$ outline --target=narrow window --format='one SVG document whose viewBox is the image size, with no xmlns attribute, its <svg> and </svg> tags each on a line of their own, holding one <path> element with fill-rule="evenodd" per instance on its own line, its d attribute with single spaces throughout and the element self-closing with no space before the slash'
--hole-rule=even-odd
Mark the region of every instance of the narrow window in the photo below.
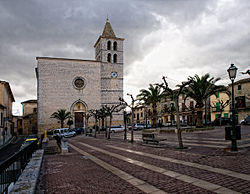
<svg viewBox="0 0 250 194">
<path fill-rule="evenodd" d="M 117 63 L 117 54 L 114 54 L 113 57 L 113 63 Z"/>
<path fill-rule="evenodd" d="M 111 54 L 109 52 L 107 56 L 107 61 L 110 62 L 111 62 Z"/>
<path fill-rule="evenodd" d="M 3 114 L 4 113 L 0 112 L 0 125 L 2 128 L 3 124 Z"/>
<path fill-rule="evenodd" d="M 220 102 L 217 102 L 216 105 L 216 111 L 220 111 Z"/>
<path fill-rule="evenodd" d="M 241 90 L 242 86 L 241 88 L 241 85 L 238 85 L 238 90 Z"/>
<path fill-rule="evenodd" d="M 107 44 L 107 50 L 111 50 L 111 41 L 108 41 Z"/>
<path fill-rule="evenodd" d="M 192 109 L 194 106 L 194 102 L 192 101 L 190 101 L 190 108 Z"/>
<path fill-rule="evenodd" d="M 113 45 L 113 50 L 115 50 L 116 52 L 117 48 L 117 42 L 114 42 Z"/>
<path fill-rule="evenodd" d="M 219 98 L 219 92 L 216 93 L 216 98 Z"/>
</svg>

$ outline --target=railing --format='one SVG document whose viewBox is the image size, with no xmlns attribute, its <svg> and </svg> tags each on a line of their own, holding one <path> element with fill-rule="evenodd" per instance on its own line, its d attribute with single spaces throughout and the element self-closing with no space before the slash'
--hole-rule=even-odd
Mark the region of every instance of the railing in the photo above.
<svg viewBox="0 0 250 194">
<path fill-rule="evenodd" d="M 35 141 L 29 145 L 22 149 L 18 152 L 13 155 L 1 163 L 0 164 L 0 192 L 1 194 L 6 193 L 8 193 L 8 187 L 9 187 L 11 183 L 15 183 L 29 161 L 32 156 L 32 154 L 37 148 L 37 142 Z"/>
</svg>

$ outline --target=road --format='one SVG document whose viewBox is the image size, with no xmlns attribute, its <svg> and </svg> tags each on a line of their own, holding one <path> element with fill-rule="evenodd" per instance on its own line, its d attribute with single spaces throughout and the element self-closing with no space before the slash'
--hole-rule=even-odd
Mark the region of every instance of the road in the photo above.
<svg viewBox="0 0 250 194">
<path fill-rule="evenodd" d="M 16 141 L 12 143 L 10 143 L 6 146 L 5 146 L 1 149 L 0 150 L 0 163 L 7 159 L 8 158 L 16 152 L 18 151 L 22 143 L 23 143 L 24 137 L 20 136 L 21 137 L 18 137 Z"/>
</svg>

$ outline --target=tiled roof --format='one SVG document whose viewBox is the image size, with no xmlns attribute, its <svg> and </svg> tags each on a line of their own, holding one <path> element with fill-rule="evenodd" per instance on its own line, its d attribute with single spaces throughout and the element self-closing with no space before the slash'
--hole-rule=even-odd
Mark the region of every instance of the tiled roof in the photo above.
<svg viewBox="0 0 250 194">
<path fill-rule="evenodd" d="M 28 101 L 21 102 L 21 104 L 26 103 L 37 103 L 37 100 L 26 100 Z"/>
</svg>

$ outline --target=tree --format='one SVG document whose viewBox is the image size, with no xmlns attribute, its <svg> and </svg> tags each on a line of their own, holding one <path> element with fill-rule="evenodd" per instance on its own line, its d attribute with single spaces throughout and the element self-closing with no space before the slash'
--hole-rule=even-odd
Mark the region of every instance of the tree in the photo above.
<svg viewBox="0 0 250 194">
<path fill-rule="evenodd" d="M 157 119 L 157 103 L 161 101 L 161 100 L 164 96 L 164 94 L 161 90 L 161 86 L 160 88 L 157 84 L 155 87 L 151 84 L 150 83 L 148 90 L 144 89 L 140 90 L 140 92 L 137 96 L 137 99 L 142 101 L 146 101 L 148 104 L 152 104 L 153 113 L 152 118 L 153 116 L 152 122 L 152 126 L 155 127 L 156 127 Z"/>
<path fill-rule="evenodd" d="M 57 112 L 54 112 L 51 116 L 50 118 L 54 118 L 60 121 L 61 125 L 61 128 L 65 127 L 64 126 L 64 122 L 67 118 L 68 119 L 72 118 L 71 113 L 66 111 L 66 109 L 59 109 L 61 110 L 57 110 Z"/>
<path fill-rule="evenodd" d="M 95 121 L 95 128 L 94 137 L 96 137 L 97 125 L 99 117 L 99 110 L 95 109 L 91 109 L 90 111 L 89 109 L 89 114 L 94 117 Z"/>
<path fill-rule="evenodd" d="M 197 75 L 196 75 L 193 77 L 189 77 L 190 83 L 183 91 L 187 98 L 188 97 L 189 97 L 196 101 L 196 105 L 195 106 L 197 113 L 197 118 L 196 127 L 203 127 L 202 117 L 203 113 L 203 111 L 204 101 L 212 95 L 215 95 L 217 92 L 222 91 L 226 91 L 227 89 L 225 86 L 221 85 L 215 85 L 216 82 L 220 80 L 220 78 L 216 78 L 216 80 L 213 76 L 211 79 L 209 74 L 205 74 L 204 76 L 200 77 Z"/>
<path fill-rule="evenodd" d="M 99 118 L 100 118 L 102 122 L 101 121 L 102 129 L 104 129 L 104 121 L 107 116 L 107 113 L 104 107 L 102 107 L 99 111 Z"/>
<path fill-rule="evenodd" d="M 160 87 L 164 89 L 164 93 L 163 93 L 165 97 L 169 97 L 174 101 L 177 120 L 176 119 L 177 129 L 177 135 L 179 147 L 179 149 L 183 149 L 184 148 L 182 138 L 182 132 L 180 124 L 180 120 L 179 105 L 179 96 L 182 92 L 185 87 L 190 84 L 190 81 L 186 82 L 184 82 L 180 85 L 177 85 L 177 87 L 180 87 L 176 90 L 173 90 L 169 88 L 167 81 L 166 83 L 166 78 L 164 75 L 162 79 L 163 79 L 164 83 L 160 84 L 156 84 Z"/>
<path fill-rule="evenodd" d="M 128 93 L 126 94 L 131 97 L 131 104 L 129 105 L 124 99 L 120 97 L 119 100 L 125 107 L 129 107 L 131 110 L 132 121 L 131 136 L 131 143 L 135 142 L 134 141 L 134 109 L 138 106 L 135 106 L 136 99 L 134 99 L 133 95 Z M 126 128 L 125 131 L 126 133 Z"/>
<path fill-rule="evenodd" d="M 122 105 L 120 104 L 114 104 L 116 105 L 109 106 L 105 105 L 104 108 L 107 114 L 107 116 L 111 117 L 110 118 L 110 122 L 108 130 L 107 139 L 110 139 L 110 132 L 112 124 L 113 113 L 115 112 L 119 112 L 121 109 L 118 108 Z"/>
<path fill-rule="evenodd" d="M 67 121 L 67 124 L 69 127 L 70 130 L 70 126 L 73 125 L 73 120 L 72 122 L 71 118 Z"/>
</svg>

